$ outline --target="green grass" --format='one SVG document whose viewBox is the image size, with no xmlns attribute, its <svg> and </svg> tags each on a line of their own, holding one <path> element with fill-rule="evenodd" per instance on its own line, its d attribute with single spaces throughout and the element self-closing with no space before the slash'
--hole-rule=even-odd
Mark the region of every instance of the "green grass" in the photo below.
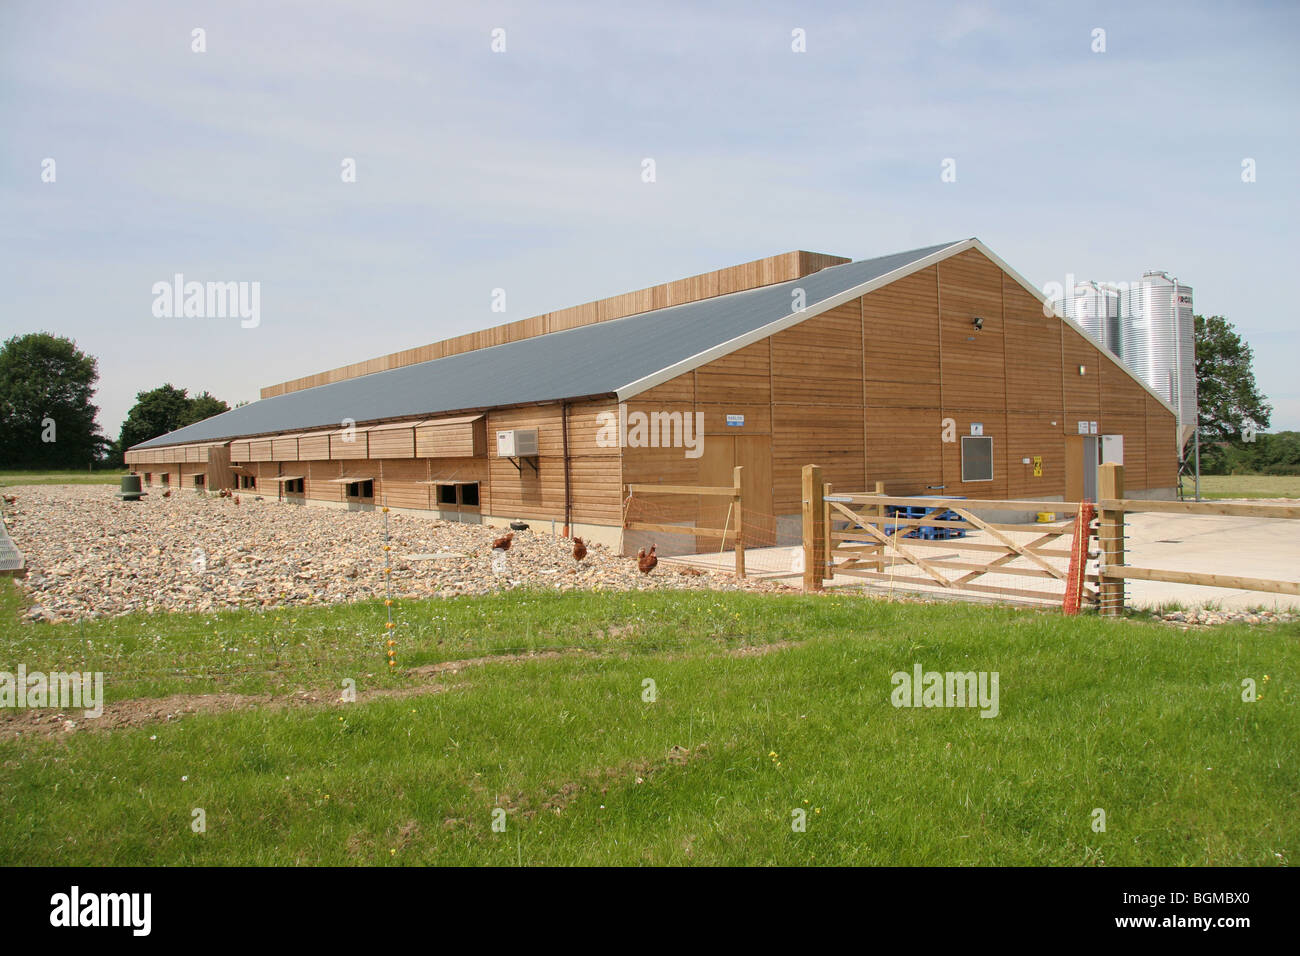
<svg viewBox="0 0 1300 956">
<path fill-rule="evenodd" d="M 99 484 L 118 485 L 122 476 L 127 472 L 122 469 L 108 469 L 110 470 L 84 471 L 0 471 L 0 487 L 23 485 L 73 484 Z"/>
<path fill-rule="evenodd" d="M 1201 480 L 1201 495 L 1205 498 L 1300 498 L 1300 476 L 1236 475 L 1221 476 L 1217 475 L 1202 475 Z M 1184 494 L 1191 495 L 1194 490 L 1194 482 L 1189 478 L 1183 478 Z"/>
<path fill-rule="evenodd" d="M 1300 657 L 1300 626 L 1180 631 L 1151 624 L 967 605 L 886 603 L 859 598 L 668 592 L 609 594 L 510 593 L 503 596 L 400 603 L 396 635 L 401 666 L 522 650 L 567 649 L 556 656 L 472 667 L 438 677 L 446 692 L 360 703 L 194 715 L 137 728 L 0 741 L 0 864 L 1064 864 L 1278 864 L 1295 858 L 1300 827 L 1295 741 L 1300 738 L 1300 711 L 1292 701 Z M 75 625 L 18 625 L 15 589 L 0 585 L 0 667 L 88 663 L 104 669 L 110 698 L 184 691 L 335 689 L 348 676 L 363 690 L 412 686 L 417 678 L 384 672 L 383 603 L 263 613 L 137 617 Z M 1001 714 L 988 720 L 972 709 L 894 709 L 889 676 L 920 661 L 927 670 L 999 670 Z M 1263 699 L 1242 703 L 1240 681 L 1259 680 Z M 807 833 L 791 832 L 791 811 L 807 809 Z M 192 809 L 206 810 L 207 833 L 191 832 Z M 775 642 L 792 643 L 761 656 L 736 650 Z M 1091 829 L 1094 807 L 1107 811 L 1106 832 Z M 490 828 L 495 807 L 507 811 L 504 834 Z M 655 703 L 641 700 L 646 678 L 658 685 Z"/>
</svg>

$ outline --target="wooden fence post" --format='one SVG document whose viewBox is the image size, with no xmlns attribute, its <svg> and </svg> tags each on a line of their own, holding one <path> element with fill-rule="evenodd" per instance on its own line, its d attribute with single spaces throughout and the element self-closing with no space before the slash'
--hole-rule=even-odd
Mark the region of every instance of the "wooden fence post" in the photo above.
<svg viewBox="0 0 1300 956">
<path fill-rule="evenodd" d="M 825 543 L 822 539 L 824 532 L 824 511 L 822 471 L 817 465 L 805 465 L 802 474 L 802 535 L 804 555 L 803 587 L 805 591 L 822 590 L 825 556 Z"/>
<path fill-rule="evenodd" d="M 745 529 L 742 484 L 742 466 L 736 466 L 733 470 L 734 506 L 736 522 L 735 567 L 736 576 L 740 579 L 746 578 L 744 537 Z"/>
<path fill-rule="evenodd" d="M 833 577 L 833 571 L 831 567 L 834 559 L 833 554 L 835 547 L 834 539 L 832 533 L 833 528 L 832 511 L 829 504 L 825 503 L 824 498 L 832 494 L 832 484 L 825 481 L 822 485 L 822 496 L 823 500 L 821 514 L 822 524 L 822 530 L 820 538 L 820 545 L 822 549 L 821 580 L 825 581 Z"/>
<path fill-rule="evenodd" d="M 1098 538 L 1101 554 L 1102 568 L 1099 587 L 1099 612 L 1105 616 L 1117 616 L 1123 613 L 1125 601 L 1124 591 L 1125 583 L 1124 578 L 1110 577 L 1105 574 L 1105 568 L 1124 566 L 1124 536 L 1125 514 L 1123 510 L 1103 509 L 1099 508 Z M 1124 466 L 1113 463 L 1105 463 L 1098 468 L 1098 493 L 1099 501 L 1124 498 Z"/>
<path fill-rule="evenodd" d="M 876 571 L 880 572 L 885 572 L 885 550 L 883 545 L 877 545 Z M 874 494 L 880 496 L 884 496 L 885 492 L 885 486 L 884 482 L 879 480 L 874 483 Z M 882 519 L 885 517 L 885 505 L 876 505 L 874 509 L 876 516 Z M 883 529 L 883 520 L 879 526 Z"/>
</svg>

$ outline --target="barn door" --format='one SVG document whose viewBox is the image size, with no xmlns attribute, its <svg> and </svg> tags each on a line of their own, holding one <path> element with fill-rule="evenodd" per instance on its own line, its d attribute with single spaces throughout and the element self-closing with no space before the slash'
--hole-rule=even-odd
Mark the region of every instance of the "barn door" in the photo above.
<svg viewBox="0 0 1300 956">
<path fill-rule="evenodd" d="M 699 464 L 699 485 L 722 487 L 732 485 L 735 460 L 734 436 L 707 436 L 703 442 L 703 452 Z M 724 498 L 709 496 L 700 496 L 697 527 L 723 528 L 728 518 L 730 502 Z M 696 536 L 696 551 L 702 553 L 717 552 L 722 547 L 722 541 L 716 537 Z"/>
<path fill-rule="evenodd" d="M 746 513 L 746 547 L 772 546 L 775 542 L 775 530 L 772 515 L 772 475 L 771 438 L 765 435 L 741 436 L 709 436 L 705 439 L 699 472 L 701 485 L 723 487 L 732 485 L 735 466 L 743 467 L 742 484 Z M 699 527 L 723 528 L 729 519 L 730 501 L 717 497 L 701 497 Z M 722 545 L 719 538 L 696 538 L 696 547 L 700 552 L 718 551 Z M 735 516 L 730 515 L 731 527 L 735 527 Z M 734 546 L 734 539 L 728 539 L 728 547 Z"/>
<path fill-rule="evenodd" d="M 773 492 L 771 438 L 765 435 L 735 436 L 735 465 L 743 466 L 742 479 L 742 489 L 745 509 L 746 547 L 769 547 L 775 544 L 775 520 L 773 516 Z"/>
<path fill-rule="evenodd" d="M 1097 498 L 1098 448 L 1098 436 L 1073 435 L 1066 437 L 1065 500 L 1069 502 L 1077 502 L 1087 498 L 1095 502 Z"/>
</svg>

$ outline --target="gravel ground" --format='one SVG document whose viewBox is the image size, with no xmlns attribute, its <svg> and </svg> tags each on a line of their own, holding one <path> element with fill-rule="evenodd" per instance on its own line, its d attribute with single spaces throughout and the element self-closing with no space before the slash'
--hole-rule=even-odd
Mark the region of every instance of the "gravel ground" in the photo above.
<svg viewBox="0 0 1300 956">
<path fill-rule="evenodd" d="M 30 594 L 29 620 L 62 621 L 156 611 L 206 611 L 228 608 L 339 603 L 379 597 L 384 593 L 384 523 L 388 517 L 393 595 L 408 598 L 490 593 L 522 586 L 595 589 L 704 588 L 720 590 L 787 591 L 784 585 L 758 581 L 739 582 L 725 573 L 684 574 L 661 563 L 649 577 L 638 573 L 636 561 L 594 544 L 580 566 L 573 561 L 571 542 L 534 532 L 518 532 L 502 563 L 490 550 L 501 530 L 399 513 L 350 512 L 318 507 L 289 506 L 247 495 L 227 499 L 178 490 L 165 499 L 157 489 L 139 503 L 121 502 L 110 485 L 7 487 L 18 503 L 5 506 L 5 519 L 16 546 L 25 553 L 29 573 L 17 583 Z"/>
</svg>

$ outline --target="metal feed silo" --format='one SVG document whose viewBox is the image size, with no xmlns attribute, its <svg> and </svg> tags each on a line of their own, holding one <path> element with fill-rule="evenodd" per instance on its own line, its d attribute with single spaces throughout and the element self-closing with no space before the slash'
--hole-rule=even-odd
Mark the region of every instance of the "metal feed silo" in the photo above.
<svg viewBox="0 0 1300 956">
<path fill-rule="evenodd" d="M 1192 289 L 1163 272 L 1147 272 L 1140 281 L 1131 285 L 1120 298 L 1121 355 L 1124 363 L 1176 409 L 1180 449 L 1184 447 L 1195 431 L 1197 419 L 1197 400 Z"/>
<path fill-rule="evenodd" d="M 1120 328 L 1119 289 L 1092 280 L 1075 284 L 1058 304 L 1058 310 L 1103 344 L 1116 356 L 1121 355 L 1122 346 Z"/>
</svg>

